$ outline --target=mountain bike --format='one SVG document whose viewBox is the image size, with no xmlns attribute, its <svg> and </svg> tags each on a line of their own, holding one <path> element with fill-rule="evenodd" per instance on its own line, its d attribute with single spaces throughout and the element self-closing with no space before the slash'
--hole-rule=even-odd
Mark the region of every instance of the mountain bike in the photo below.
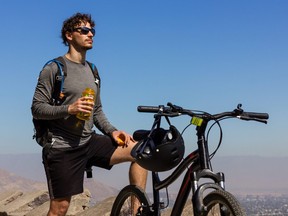
<svg viewBox="0 0 288 216">
<path fill-rule="evenodd" d="M 133 137 L 136 141 L 141 142 L 151 135 L 151 131 L 156 127 L 160 127 L 163 116 L 170 125 L 171 118 L 185 115 L 192 118 L 188 125 L 181 134 L 191 125 L 196 126 L 197 144 L 198 148 L 187 155 L 171 172 L 168 176 L 161 180 L 159 176 L 159 172 L 151 171 L 153 196 L 152 194 L 151 202 L 145 191 L 134 185 L 128 185 L 121 190 L 116 198 L 111 211 L 111 216 L 135 215 L 138 216 L 160 216 L 162 211 L 168 206 L 169 201 L 169 197 L 167 188 L 186 171 L 181 185 L 171 212 L 171 216 L 178 216 L 182 213 L 190 193 L 192 192 L 191 198 L 194 215 L 217 215 L 242 216 L 246 215 L 236 198 L 232 194 L 225 190 L 225 180 L 223 172 L 213 172 L 212 167 L 211 160 L 218 150 L 222 142 L 222 138 L 223 132 L 219 121 L 230 118 L 236 118 L 249 121 L 255 121 L 267 124 L 267 120 L 270 116 L 266 113 L 245 112 L 240 104 L 232 111 L 215 114 L 210 114 L 206 112 L 194 110 L 190 110 L 168 103 L 167 106 L 138 106 L 138 112 L 154 113 L 154 122 L 151 130 L 138 130 L 134 132 Z M 218 125 L 220 133 L 219 143 L 213 152 L 209 153 L 208 139 L 210 130 L 214 125 Z M 160 197 L 160 190 L 166 189 L 167 203 L 166 205 Z M 206 133 L 206 131 L 209 125 L 209 129 Z M 160 157 L 158 162 L 161 163 Z"/>
</svg>

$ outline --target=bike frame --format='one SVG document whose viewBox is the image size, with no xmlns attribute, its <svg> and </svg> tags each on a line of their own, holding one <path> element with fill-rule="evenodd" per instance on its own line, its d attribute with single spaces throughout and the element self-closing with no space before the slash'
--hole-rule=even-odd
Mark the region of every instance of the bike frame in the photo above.
<svg viewBox="0 0 288 216">
<path fill-rule="evenodd" d="M 166 107 L 162 105 L 158 106 L 138 106 L 138 111 L 141 112 L 156 113 L 154 116 L 154 122 L 151 130 L 145 133 L 139 134 L 138 141 L 146 138 L 156 127 L 160 129 L 161 119 L 164 116 L 170 125 L 169 117 L 177 117 L 181 115 L 187 115 L 192 117 L 191 124 L 196 125 L 197 145 L 197 149 L 186 156 L 170 175 L 162 180 L 159 177 L 158 172 L 152 172 L 153 201 L 152 206 L 141 206 L 145 216 L 148 215 L 160 216 L 160 210 L 163 209 L 162 204 L 160 201 L 160 190 L 168 187 L 186 171 L 171 213 L 172 216 L 177 216 L 182 213 L 190 193 L 192 191 L 191 199 L 193 206 L 194 215 L 201 215 L 207 210 L 204 204 L 204 197 L 210 190 L 225 190 L 225 182 L 224 173 L 220 172 L 216 173 L 212 171 L 210 160 L 209 147 L 205 136 L 207 125 L 211 120 L 216 122 L 211 127 L 216 123 L 220 126 L 219 121 L 229 118 L 236 118 L 248 121 L 257 121 L 266 124 L 269 117 L 268 113 L 245 112 L 242 108 L 242 104 L 238 104 L 237 108 L 229 112 L 224 112 L 212 115 L 206 112 L 188 110 L 168 102 Z M 214 155 L 221 144 L 222 134 L 222 129 L 219 145 L 212 155 Z M 204 183 L 199 184 L 200 179 L 205 179 Z"/>
<path fill-rule="evenodd" d="M 205 132 L 207 125 L 208 121 L 204 120 L 201 126 L 196 126 L 198 142 L 197 140 L 198 149 L 190 153 L 175 169 L 169 176 L 162 180 L 160 180 L 158 172 L 152 172 L 153 200 L 152 209 L 155 216 L 159 216 L 161 208 L 160 205 L 160 190 L 166 188 L 174 182 L 187 169 L 186 173 L 184 177 L 175 202 L 173 206 L 171 216 L 178 216 L 183 210 L 191 190 L 192 190 L 192 198 L 194 213 L 199 216 L 204 209 L 203 199 L 205 190 L 210 188 L 215 189 L 224 189 L 224 173 L 214 173 L 211 169 L 209 160 L 209 156 L 208 145 L 205 138 Z M 210 179 L 215 182 L 206 182 L 199 186 L 199 180 L 203 178 Z M 160 119 L 155 118 L 155 123 L 160 125 Z"/>
</svg>

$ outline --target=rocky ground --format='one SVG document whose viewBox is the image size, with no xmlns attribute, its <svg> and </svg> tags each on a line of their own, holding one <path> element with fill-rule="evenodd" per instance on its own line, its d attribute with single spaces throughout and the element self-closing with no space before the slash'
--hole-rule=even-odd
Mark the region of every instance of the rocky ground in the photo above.
<svg viewBox="0 0 288 216">
<path fill-rule="evenodd" d="M 7 191 L 0 194 L 0 216 L 46 216 L 49 205 L 49 197 L 47 191 L 40 191 L 28 192 L 24 193 L 19 191 Z M 99 202 L 92 206 L 89 205 L 91 197 L 89 190 L 86 190 L 81 194 L 73 197 L 71 204 L 68 211 L 67 216 L 93 216 L 97 215 L 106 216 L 110 216 L 110 211 L 112 206 L 115 199 L 115 196 L 107 198 Z M 185 209 L 182 216 L 192 216 L 191 207 Z M 171 211 L 167 210 L 162 213 L 162 216 L 169 216 Z"/>
<path fill-rule="evenodd" d="M 41 216 L 47 216 L 47 211 L 49 207 L 49 196 L 47 191 L 22 192 L 20 191 L 7 191 L 0 194 L 0 216 Z M 87 190 L 85 190 L 84 193 L 73 197 L 67 216 L 73 216 L 78 215 L 89 208 L 90 196 L 90 192 Z"/>
<path fill-rule="evenodd" d="M 49 197 L 46 184 L 43 182 L 38 182 L 24 178 L 0 169 L 0 216 L 46 216 L 49 208 Z M 101 183 L 92 178 L 93 179 L 85 179 L 85 187 L 86 189 L 83 193 L 73 197 L 69 209 L 67 216 L 77 216 L 84 212 L 82 215 L 87 215 L 91 212 L 94 211 L 94 215 L 106 215 L 103 213 L 99 214 L 95 214 L 96 211 L 106 211 L 108 216 L 113 202 L 114 201 L 105 200 L 110 197 L 115 197 L 119 190 L 116 189 Z M 96 207 L 100 205 L 100 209 Z M 92 206 L 95 210 L 91 210 Z"/>
</svg>

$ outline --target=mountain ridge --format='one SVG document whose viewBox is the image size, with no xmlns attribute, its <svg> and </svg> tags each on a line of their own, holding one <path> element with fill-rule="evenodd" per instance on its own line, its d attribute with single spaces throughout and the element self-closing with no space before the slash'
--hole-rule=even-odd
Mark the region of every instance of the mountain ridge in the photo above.
<svg viewBox="0 0 288 216">
<path fill-rule="evenodd" d="M 220 171 L 225 173 L 227 190 L 243 194 L 254 193 L 288 193 L 288 185 L 285 183 L 288 182 L 288 169 L 286 165 L 288 162 L 288 157 L 275 157 L 253 156 L 216 156 L 212 160 L 213 170 L 216 172 Z M 30 154 L 16 155 L 6 154 L 0 154 L 0 168 L 22 177 L 38 182 L 46 182 L 45 174 L 42 163 L 41 154 Z M 129 183 L 128 178 L 129 163 L 125 163 L 114 166 L 112 170 L 107 170 L 93 167 L 93 179 L 91 180 L 85 178 L 85 182 L 97 181 L 99 184 L 104 183 L 114 192 L 120 189 Z M 150 183 L 148 178 L 148 188 Z M 179 185 L 179 182 L 174 183 Z"/>
<path fill-rule="evenodd" d="M 5 212 L 11 212 L 15 215 L 24 215 L 23 212 L 30 212 L 26 215 L 33 216 L 46 216 L 49 203 L 49 199 L 44 172 L 39 155 L 34 154 L 28 155 L 0 155 L 0 215 L 5 215 Z M 226 177 L 226 190 L 237 196 L 256 195 L 270 194 L 275 195 L 288 194 L 288 186 L 286 183 L 288 179 L 287 169 L 288 157 L 272 157 L 250 156 L 223 156 L 213 158 L 213 168 L 215 172 L 221 171 L 225 173 Z M 124 185 L 128 184 L 128 177 L 122 173 L 128 173 L 128 164 L 116 166 L 110 171 L 95 168 L 93 172 L 94 178 L 90 179 L 85 178 L 84 185 L 86 189 L 84 193 L 73 197 L 73 201 L 70 209 L 72 213 L 68 215 L 88 216 L 91 215 L 110 215 L 110 210 L 116 196 L 119 191 Z M 175 197 L 175 192 L 179 187 L 181 181 L 176 181 L 172 187 L 172 191 L 169 189 L 172 201 Z M 166 211 L 163 215 L 168 215 L 170 211 Z M 149 185 L 146 190 L 149 194 Z M 183 215 L 192 215 L 189 212 Z M 31 203 L 34 207 L 31 211 Z M 10 204 L 5 207 L 6 203 Z M 148 186 L 150 181 L 148 180 Z"/>
</svg>

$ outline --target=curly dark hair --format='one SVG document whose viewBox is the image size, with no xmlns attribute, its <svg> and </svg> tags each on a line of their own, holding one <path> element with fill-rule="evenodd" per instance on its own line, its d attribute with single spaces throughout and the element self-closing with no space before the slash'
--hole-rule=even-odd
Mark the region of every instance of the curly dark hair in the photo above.
<svg viewBox="0 0 288 216">
<path fill-rule="evenodd" d="M 82 23 L 87 24 L 85 23 L 90 23 L 90 24 L 92 28 L 95 26 L 95 22 L 92 19 L 90 14 L 77 13 L 72 16 L 64 21 L 63 24 L 61 32 L 61 34 L 64 45 L 68 46 L 68 42 L 66 36 L 65 37 L 66 32 L 72 32 L 74 28 L 79 26 Z"/>
</svg>

